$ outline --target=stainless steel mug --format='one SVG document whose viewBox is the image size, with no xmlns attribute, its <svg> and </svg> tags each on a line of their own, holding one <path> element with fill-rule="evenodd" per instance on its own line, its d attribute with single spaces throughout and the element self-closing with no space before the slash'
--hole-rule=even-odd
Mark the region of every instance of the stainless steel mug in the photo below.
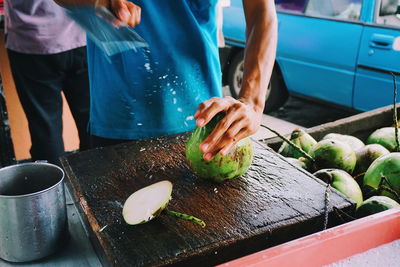
<svg viewBox="0 0 400 267">
<path fill-rule="evenodd" d="M 27 163 L 10 166 L 0 169 L 0 258 L 12 262 L 23 262 L 35 260 L 48 256 L 58 249 L 67 231 L 67 219 L 63 181 L 64 177 L 64 173 L 62 169 L 55 165 L 46 163 Z"/>
</svg>

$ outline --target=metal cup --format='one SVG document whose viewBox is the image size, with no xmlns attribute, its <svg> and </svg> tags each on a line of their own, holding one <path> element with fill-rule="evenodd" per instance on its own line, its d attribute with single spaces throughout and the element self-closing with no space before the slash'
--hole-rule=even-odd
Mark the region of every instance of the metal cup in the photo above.
<svg viewBox="0 0 400 267">
<path fill-rule="evenodd" d="M 64 173 L 62 169 L 55 165 L 46 163 L 26 163 L 11 166 L 0 169 L 0 258 L 12 262 L 23 262 L 35 260 L 48 256 L 58 249 L 67 231 L 67 220 L 64 189 L 63 181 L 64 177 Z"/>
</svg>

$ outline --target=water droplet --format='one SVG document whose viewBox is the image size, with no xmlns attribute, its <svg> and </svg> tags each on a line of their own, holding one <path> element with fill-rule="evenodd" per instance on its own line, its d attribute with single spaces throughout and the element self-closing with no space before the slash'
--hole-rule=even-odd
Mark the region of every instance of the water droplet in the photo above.
<svg viewBox="0 0 400 267">
<path fill-rule="evenodd" d="M 175 98 L 173 98 L 173 104 L 176 104 L 177 103 L 177 99 Z"/>
<path fill-rule="evenodd" d="M 185 120 L 194 120 L 194 116 L 189 116 L 185 118 L 187 119 Z"/>
<path fill-rule="evenodd" d="M 144 124 L 140 123 L 137 123 L 137 126 L 142 126 Z"/>
<path fill-rule="evenodd" d="M 177 108 L 178 113 L 179 112 L 182 112 L 182 108 Z"/>
</svg>

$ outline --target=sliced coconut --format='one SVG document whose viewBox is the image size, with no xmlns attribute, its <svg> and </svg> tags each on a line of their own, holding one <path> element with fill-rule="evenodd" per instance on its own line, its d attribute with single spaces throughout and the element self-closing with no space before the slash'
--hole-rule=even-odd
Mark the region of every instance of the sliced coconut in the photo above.
<svg viewBox="0 0 400 267">
<path fill-rule="evenodd" d="M 127 224 L 134 225 L 144 223 L 149 221 L 155 217 L 160 214 L 161 211 L 166 208 L 171 197 L 172 189 L 172 184 L 170 181 L 164 180 L 143 188 L 131 194 L 124 204 L 123 209 L 123 218 Z"/>
</svg>

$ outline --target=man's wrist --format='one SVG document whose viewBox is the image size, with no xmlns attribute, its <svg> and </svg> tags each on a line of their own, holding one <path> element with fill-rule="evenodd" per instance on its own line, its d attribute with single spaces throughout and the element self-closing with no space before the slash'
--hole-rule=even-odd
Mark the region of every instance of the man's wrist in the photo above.
<svg viewBox="0 0 400 267">
<path fill-rule="evenodd" d="M 243 103 L 252 107 L 253 110 L 258 113 L 262 113 L 264 109 L 265 101 L 262 99 L 257 98 L 259 97 L 252 98 L 240 97 L 238 100 Z"/>
</svg>

